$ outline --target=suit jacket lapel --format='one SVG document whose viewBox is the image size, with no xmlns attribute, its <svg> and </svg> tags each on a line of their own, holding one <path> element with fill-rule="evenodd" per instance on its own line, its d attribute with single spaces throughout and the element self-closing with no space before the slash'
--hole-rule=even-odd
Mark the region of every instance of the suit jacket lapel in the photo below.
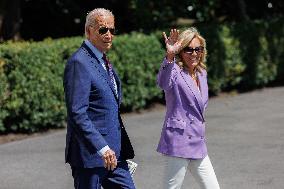
<svg viewBox="0 0 284 189">
<path fill-rule="evenodd" d="M 113 67 L 113 72 L 117 86 L 117 94 L 119 105 L 121 102 L 122 95 L 121 90 L 121 82 L 114 68 Z"/>
<path fill-rule="evenodd" d="M 92 51 L 85 43 L 84 41 L 81 47 L 86 50 L 86 53 L 97 61 L 93 62 L 95 67 L 98 69 L 101 74 L 102 78 L 104 78 L 106 82 L 107 82 L 113 93 L 113 95 L 114 95 L 117 102 L 119 104 L 120 101 L 119 100 L 117 96 L 114 88 L 112 83 L 111 82 L 110 76 L 108 75 L 106 71 L 100 63 L 99 59 L 95 55 Z"/>
<path fill-rule="evenodd" d="M 203 117 L 203 112 L 204 106 L 203 101 L 201 97 L 201 92 L 199 92 L 197 86 L 194 82 L 192 78 L 186 73 L 185 72 L 184 70 L 181 70 L 181 75 L 187 85 L 193 94 L 197 101 L 199 106 L 198 107 L 201 114 Z"/>
</svg>

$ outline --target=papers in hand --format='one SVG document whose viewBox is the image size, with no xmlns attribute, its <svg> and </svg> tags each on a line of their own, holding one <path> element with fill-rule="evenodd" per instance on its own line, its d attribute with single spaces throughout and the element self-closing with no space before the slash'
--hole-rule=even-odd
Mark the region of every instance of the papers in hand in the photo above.
<svg viewBox="0 0 284 189">
<path fill-rule="evenodd" d="M 134 173 L 135 172 L 138 165 L 138 164 L 130 160 L 126 160 L 128 164 L 129 171 L 132 177 L 133 177 Z"/>
</svg>

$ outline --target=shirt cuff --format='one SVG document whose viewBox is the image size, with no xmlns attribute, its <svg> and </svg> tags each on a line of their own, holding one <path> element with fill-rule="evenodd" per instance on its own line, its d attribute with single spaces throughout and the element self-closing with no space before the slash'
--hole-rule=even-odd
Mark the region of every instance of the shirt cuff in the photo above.
<svg viewBox="0 0 284 189">
<path fill-rule="evenodd" d="M 170 65 L 174 65 L 176 61 L 176 60 L 175 56 L 173 61 L 168 61 L 166 57 L 165 57 L 162 63 L 162 67 L 161 65 L 162 69 L 164 69 Z"/>
<path fill-rule="evenodd" d="M 98 154 L 101 156 L 103 156 L 106 151 L 110 149 L 108 145 L 104 147 L 98 151 Z"/>
<path fill-rule="evenodd" d="M 169 64 L 175 63 L 176 59 L 175 56 L 172 61 L 168 61 L 166 57 L 165 56 L 165 61 L 168 65 Z"/>
</svg>

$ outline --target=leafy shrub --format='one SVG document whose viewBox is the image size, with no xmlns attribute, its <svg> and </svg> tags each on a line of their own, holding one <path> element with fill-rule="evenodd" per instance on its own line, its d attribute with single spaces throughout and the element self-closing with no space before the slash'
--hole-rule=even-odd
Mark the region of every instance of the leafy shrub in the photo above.
<svg viewBox="0 0 284 189">
<path fill-rule="evenodd" d="M 55 40 L 48 39 L 42 42 L 32 43 L 28 42 L 20 43 L 9 43 L 0 46 L 0 79 L 1 93 L 0 102 L 1 107 L 0 118 L 0 132 L 34 132 L 51 128 L 64 127 L 66 114 L 62 81 L 64 67 L 67 60 L 83 41 L 83 37 Z M 110 58 L 117 69 L 121 77 L 123 88 L 123 104 L 122 106 L 124 110 L 135 110 L 143 107 L 154 98 L 161 97 L 161 92 L 156 86 L 156 75 L 163 56 L 162 50 L 159 41 L 153 36 L 149 36 L 136 33 L 132 33 L 134 34 L 118 36 L 114 42 L 112 51 L 110 51 Z"/>
<path fill-rule="evenodd" d="M 146 106 L 146 103 L 157 97 L 161 97 L 161 93 L 160 89 L 156 87 L 156 76 L 163 58 L 164 52 L 159 42 L 156 37 L 152 35 L 148 36 L 142 34 L 136 33 L 131 33 L 133 34 L 121 36 L 114 41 L 113 48 L 110 52 L 110 56 L 116 67 L 123 84 L 123 101 L 122 108 L 126 110 L 133 110 L 140 109 Z"/>
<path fill-rule="evenodd" d="M 276 78 L 277 63 L 272 62 L 268 47 L 271 39 L 266 37 L 267 27 L 267 22 L 248 22 L 244 24 L 236 24 L 234 27 L 233 34 L 235 38 L 239 40 L 240 44 L 240 48 L 242 56 L 242 60 L 246 65 L 246 67 L 241 84 L 242 88 L 246 90 L 247 89 L 251 89 L 265 86 L 267 84 Z"/>
</svg>

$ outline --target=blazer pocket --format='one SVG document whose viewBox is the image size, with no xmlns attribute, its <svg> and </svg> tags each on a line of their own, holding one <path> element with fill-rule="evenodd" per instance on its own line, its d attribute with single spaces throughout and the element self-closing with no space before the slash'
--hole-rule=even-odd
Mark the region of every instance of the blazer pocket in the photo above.
<svg viewBox="0 0 284 189">
<path fill-rule="evenodd" d="M 169 118 L 166 123 L 166 126 L 172 128 L 185 129 L 186 125 L 186 122 L 181 119 L 175 118 Z"/>
</svg>

